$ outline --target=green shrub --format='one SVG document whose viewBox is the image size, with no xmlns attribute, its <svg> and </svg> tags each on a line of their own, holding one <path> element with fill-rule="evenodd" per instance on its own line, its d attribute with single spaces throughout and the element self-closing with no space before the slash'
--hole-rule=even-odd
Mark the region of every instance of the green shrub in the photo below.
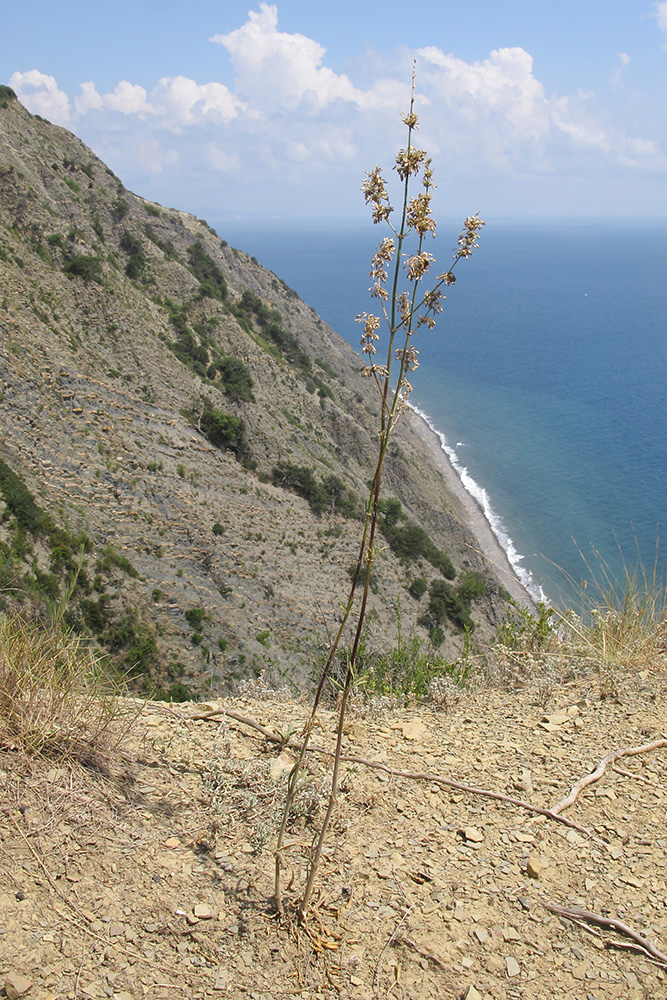
<svg viewBox="0 0 667 1000">
<path fill-rule="evenodd" d="M 292 490 L 307 500 L 314 513 L 321 514 L 325 512 L 338 513 L 346 517 L 356 517 L 359 513 L 359 501 L 355 492 L 351 490 L 334 474 L 327 474 L 319 483 L 310 468 L 282 461 L 272 471 L 272 480 L 275 485 Z"/>
<path fill-rule="evenodd" d="M 71 277 L 81 277 L 86 283 L 92 281 L 101 284 L 102 280 L 102 259 L 96 256 L 79 254 L 73 256 L 63 264 L 62 271 Z"/>
<path fill-rule="evenodd" d="M 140 241 L 137 237 L 133 235 L 127 230 L 125 230 L 120 241 L 120 246 L 123 251 L 128 254 L 129 259 L 125 269 L 127 276 L 135 280 L 139 279 L 142 275 L 147 265 L 147 260 Z"/>
<path fill-rule="evenodd" d="M 117 223 L 122 221 L 127 215 L 129 213 L 130 207 L 127 201 L 123 198 L 119 196 L 114 203 L 111 211 L 112 219 Z"/>
<path fill-rule="evenodd" d="M 456 577 L 456 570 L 448 556 L 438 549 L 422 527 L 413 522 L 408 521 L 399 501 L 392 498 L 380 503 L 379 507 L 381 515 L 379 526 L 388 542 L 391 550 L 401 559 L 407 562 L 424 558 L 447 579 L 451 580 Z"/>
<path fill-rule="evenodd" d="M 205 407 L 200 422 L 201 430 L 213 446 L 226 450 L 230 450 L 240 457 L 248 455 L 248 449 L 245 434 L 245 425 L 242 419 L 218 410 L 205 400 Z"/>
<path fill-rule="evenodd" d="M 198 630 L 202 622 L 206 617 L 206 613 L 203 609 L 197 608 L 194 608 L 185 610 L 185 617 L 190 626 L 196 630 Z"/>
<path fill-rule="evenodd" d="M 225 526 L 224 526 L 219 522 L 215 522 L 212 527 L 212 531 L 214 535 L 219 536 L 223 534 L 226 530 Z"/>
<path fill-rule="evenodd" d="M 412 597 L 418 600 L 424 595 L 428 588 L 427 580 L 423 577 L 420 577 L 413 579 L 408 587 L 408 591 Z"/>
<path fill-rule="evenodd" d="M 34 497 L 28 489 L 22 479 L 10 469 L 4 461 L 0 458 L 0 490 L 7 506 L 16 519 L 18 524 L 33 534 L 38 534 L 47 530 L 54 525 L 51 519 L 37 504 Z"/>
<path fill-rule="evenodd" d="M 458 592 L 462 600 L 469 602 L 484 595 L 487 589 L 487 581 L 481 573 L 474 571 L 468 571 L 460 575 L 457 587 Z"/>
<path fill-rule="evenodd" d="M 18 100 L 16 93 L 14 92 L 12 88 L 6 85 L 0 85 L 0 102 L 2 102 L 2 106 L 6 107 L 8 102 L 12 100 Z"/>
<path fill-rule="evenodd" d="M 234 401 L 239 402 L 243 401 L 254 402 L 255 398 L 252 392 L 253 380 L 242 361 L 230 356 L 224 356 L 211 364 L 206 373 L 208 379 L 213 381 L 219 379 L 218 385 L 227 396 Z"/>
<path fill-rule="evenodd" d="M 311 373 L 312 363 L 310 357 L 301 346 L 296 337 L 282 326 L 282 318 L 280 312 L 274 309 L 269 309 L 255 293 L 245 290 L 233 311 L 241 321 L 253 319 L 259 330 L 260 334 L 277 348 L 281 356 L 289 363 L 306 374 Z"/>
<path fill-rule="evenodd" d="M 193 273 L 200 285 L 200 296 L 226 301 L 228 292 L 226 281 L 220 269 L 206 251 L 201 243 L 196 242 L 188 247 L 187 253 Z"/>
<path fill-rule="evenodd" d="M 138 621 L 136 611 L 128 610 L 122 616 L 105 634 L 103 638 L 111 651 L 123 653 L 123 663 L 129 674 L 148 674 L 151 668 L 157 665 L 158 659 L 157 645 L 154 633 L 149 627 Z"/>
<path fill-rule="evenodd" d="M 429 590 L 429 600 L 427 611 L 419 618 L 419 623 L 429 628 L 431 631 L 448 619 L 461 631 L 473 631 L 474 624 L 470 616 L 470 607 L 469 603 L 452 584 L 442 579 L 437 579 L 431 582 Z"/>
<path fill-rule="evenodd" d="M 97 564 L 98 569 L 109 572 L 114 568 L 118 568 L 132 578 L 139 578 L 140 575 L 127 558 L 118 552 L 111 546 L 107 546 L 101 553 L 98 559 Z"/>
<path fill-rule="evenodd" d="M 358 695 L 373 696 L 393 696 L 403 703 L 426 699 L 429 695 L 432 682 L 439 677 L 449 677 L 458 682 L 463 674 L 459 664 L 450 663 L 436 652 L 432 641 L 427 645 L 415 635 L 405 637 L 399 634 L 396 645 L 388 650 L 380 651 L 369 648 L 367 637 L 362 636 L 357 655 L 355 689 Z M 332 676 L 332 697 L 337 698 L 341 679 L 345 672 L 349 655 L 348 650 L 342 650 L 337 654 L 336 667 Z"/>
</svg>

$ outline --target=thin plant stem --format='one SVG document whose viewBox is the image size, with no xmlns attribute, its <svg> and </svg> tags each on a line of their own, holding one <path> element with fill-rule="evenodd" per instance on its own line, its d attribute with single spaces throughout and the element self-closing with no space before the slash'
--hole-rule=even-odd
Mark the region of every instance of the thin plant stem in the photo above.
<svg viewBox="0 0 667 1000">
<path fill-rule="evenodd" d="M 428 273 L 433 257 L 423 251 L 425 235 L 436 230 L 430 215 L 432 181 L 430 163 L 424 151 L 415 148 L 413 141 L 418 122 L 415 112 L 415 75 L 413 70 L 410 110 L 402 119 L 408 130 L 407 145 L 396 157 L 396 169 L 402 184 L 402 204 L 399 227 L 395 228 L 388 219 L 392 210 L 379 166 L 369 174 L 363 188 L 367 202 L 372 204 L 374 222 L 387 222 L 395 238 L 384 240 L 373 259 L 374 297 L 379 299 L 381 311 L 388 329 L 386 366 L 373 363 L 381 318 L 364 314 L 357 319 L 363 323 L 362 350 L 370 362 L 361 369 L 361 376 L 373 378 L 380 397 L 380 422 L 377 461 L 369 492 L 357 561 L 343 616 L 321 673 L 297 758 L 289 774 L 286 798 L 276 843 L 274 893 L 278 913 L 283 911 L 281 880 L 286 833 L 291 808 L 298 789 L 299 778 L 329 674 L 354 608 L 357 592 L 363 576 L 363 586 L 339 706 L 330 792 L 324 817 L 318 834 L 313 843 L 303 895 L 298 908 L 300 917 L 305 918 L 311 898 L 338 793 L 345 716 L 356 673 L 356 665 L 366 617 L 380 506 L 380 491 L 383 467 L 392 431 L 402 412 L 408 408 L 407 399 L 411 390 L 407 375 L 418 367 L 417 354 L 411 344 L 414 333 L 423 325 L 433 329 L 436 314 L 441 311 L 442 287 L 454 283 L 452 269 L 460 259 L 470 256 L 479 230 L 484 224 L 477 216 L 467 218 L 451 267 L 437 278 L 431 290 L 420 295 L 420 281 Z M 410 199 L 411 179 L 423 172 L 423 194 Z M 407 238 L 416 234 L 417 252 L 403 259 Z M 406 269 L 410 292 L 398 293 L 402 267 Z M 384 267 L 390 263 L 393 269 L 390 293 L 385 287 L 389 276 Z M 395 349 L 395 341 L 403 332 L 403 346 Z"/>
</svg>

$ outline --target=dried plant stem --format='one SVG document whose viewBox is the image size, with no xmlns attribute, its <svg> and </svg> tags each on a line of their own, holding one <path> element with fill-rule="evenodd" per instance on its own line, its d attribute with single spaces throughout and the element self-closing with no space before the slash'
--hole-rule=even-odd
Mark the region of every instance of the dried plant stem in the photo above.
<svg viewBox="0 0 667 1000">
<path fill-rule="evenodd" d="M 381 317 L 365 314 L 357 318 L 363 324 L 362 353 L 368 356 L 368 363 L 361 370 L 362 377 L 372 378 L 380 396 L 380 425 L 378 431 L 378 455 L 366 507 L 363 531 L 355 571 L 341 623 L 335 636 L 319 681 L 297 759 L 289 775 L 287 793 L 275 851 L 274 897 L 277 909 L 282 912 L 281 874 L 286 831 L 291 808 L 298 788 L 299 777 L 329 673 L 354 607 L 359 586 L 363 584 L 339 707 L 330 795 L 320 830 L 312 849 L 304 892 L 298 909 L 302 919 L 306 915 L 337 796 L 342 755 L 343 726 L 349 698 L 353 686 L 367 608 L 377 529 L 382 472 L 392 430 L 401 414 L 407 409 L 411 387 L 407 376 L 418 367 L 417 352 L 411 344 L 412 338 L 420 327 L 434 328 L 436 314 L 441 311 L 442 286 L 454 283 L 452 268 L 438 277 L 430 291 L 421 292 L 420 280 L 427 275 L 434 258 L 423 250 L 426 235 L 435 231 L 435 224 L 430 215 L 432 175 L 426 152 L 413 147 L 413 135 L 419 124 L 415 112 L 415 81 L 413 72 L 410 112 L 402 118 L 408 130 L 407 146 L 396 156 L 396 168 L 402 187 L 402 206 L 399 225 L 395 228 L 390 221 L 391 208 L 379 166 L 368 174 L 363 188 L 367 203 L 373 204 L 373 222 L 387 222 L 394 236 L 383 240 L 374 257 L 370 274 L 373 281 L 372 296 L 377 299 L 388 330 L 386 364 L 378 365 L 374 360 Z M 482 221 L 476 216 L 468 218 L 454 255 L 454 265 L 472 252 Z M 418 196 L 410 198 L 410 180 L 420 174 L 423 190 Z M 416 238 L 417 250 L 411 257 L 403 251 L 409 236 Z M 409 290 L 399 292 L 399 280 L 405 269 Z M 386 287 L 390 265 L 392 270 L 391 293 Z"/>
</svg>

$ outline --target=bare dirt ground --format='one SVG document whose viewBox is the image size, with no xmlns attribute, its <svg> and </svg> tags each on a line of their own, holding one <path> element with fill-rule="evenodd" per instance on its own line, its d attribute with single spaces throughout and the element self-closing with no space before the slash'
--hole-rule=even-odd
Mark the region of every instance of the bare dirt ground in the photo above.
<svg viewBox="0 0 667 1000">
<path fill-rule="evenodd" d="M 157 702 L 143 705 L 108 776 L 55 762 L 29 762 L 6 751 L 0 758 L 0 981 L 8 996 L 31 1000 L 236 997 L 369 998 L 566 998 L 570 1000 L 653 999 L 667 996 L 667 967 L 609 918 L 640 934 L 658 954 L 667 952 L 667 732 L 665 672 L 645 672 L 620 678 L 618 698 L 601 698 L 596 678 L 561 685 L 542 706 L 535 686 L 516 691 L 473 689 L 445 712 L 426 707 L 357 713 L 348 722 L 345 753 L 380 765 L 346 762 L 339 805 L 309 918 L 303 928 L 288 917 L 278 920 L 272 907 L 272 842 L 291 752 L 228 714 L 190 722 Z M 326 756 L 309 755 L 309 780 L 288 840 L 286 897 L 295 899 L 303 882 L 304 859 L 326 783 Z M 267 697 L 177 707 L 183 716 L 224 708 L 285 736 L 302 727 L 308 709 L 298 703 Z M 612 751 L 649 746 L 641 752 L 610 760 L 602 774 L 562 810 L 562 822 L 526 807 L 552 809 Z M 416 772 L 500 793 L 525 805 L 492 798 L 426 779 L 396 775 L 394 770 Z M 314 742 L 331 747 L 333 716 L 325 712 Z M 553 912 L 551 906 L 592 912 L 603 921 Z"/>
</svg>

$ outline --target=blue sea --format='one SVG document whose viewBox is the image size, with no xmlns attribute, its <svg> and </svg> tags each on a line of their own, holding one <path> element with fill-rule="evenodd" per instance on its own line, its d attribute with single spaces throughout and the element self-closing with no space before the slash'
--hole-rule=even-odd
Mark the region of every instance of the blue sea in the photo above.
<svg viewBox="0 0 667 1000">
<path fill-rule="evenodd" d="M 606 574 L 620 579 L 640 558 L 647 573 L 662 576 L 667 558 L 658 541 L 666 510 L 665 473 L 667 469 L 667 222 L 578 220 L 487 223 L 474 257 L 457 265 L 457 277 L 435 331 L 417 334 L 421 366 L 414 376 L 413 404 L 442 435 L 451 461 L 485 512 L 517 572 L 534 594 L 556 603 L 575 603 L 582 582 L 592 589 Z M 353 318 L 361 311 L 374 311 L 367 289 L 370 256 L 383 231 L 364 222 L 236 223 L 212 222 L 221 237 L 255 257 L 289 284 L 328 324 L 358 349 L 360 331 Z M 448 267 L 460 225 L 440 222 L 433 248 L 440 271 Z"/>
</svg>

